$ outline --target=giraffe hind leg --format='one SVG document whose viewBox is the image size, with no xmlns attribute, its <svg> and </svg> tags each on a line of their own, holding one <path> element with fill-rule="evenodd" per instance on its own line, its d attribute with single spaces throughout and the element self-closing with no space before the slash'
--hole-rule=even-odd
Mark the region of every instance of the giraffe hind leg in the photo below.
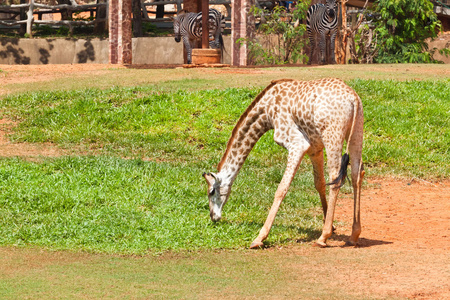
<svg viewBox="0 0 450 300">
<path fill-rule="evenodd" d="M 342 151 L 344 136 L 340 137 L 340 141 L 336 141 L 334 136 L 331 132 L 330 134 L 324 133 L 324 142 L 327 153 L 328 159 L 327 163 L 329 176 L 330 179 L 334 179 L 338 178 L 342 170 L 341 166 L 342 158 Z M 329 189 L 328 206 L 327 212 L 322 232 L 322 234 L 316 243 L 316 246 L 323 247 L 327 246 L 326 242 L 328 238 L 332 235 L 333 231 L 333 224 L 335 209 L 336 204 L 338 195 L 340 190 L 340 184 L 336 184 Z"/>
<path fill-rule="evenodd" d="M 360 199 L 361 195 L 362 183 L 365 173 L 363 164 L 362 159 L 362 145 L 363 141 L 362 134 L 362 121 L 360 121 L 355 128 L 356 131 L 361 134 L 356 134 L 350 143 L 349 148 L 350 159 L 351 167 L 351 173 L 354 196 L 354 208 L 353 219 L 352 232 L 349 240 L 347 244 L 355 246 L 359 238 L 361 231 L 360 206 Z"/>
</svg>

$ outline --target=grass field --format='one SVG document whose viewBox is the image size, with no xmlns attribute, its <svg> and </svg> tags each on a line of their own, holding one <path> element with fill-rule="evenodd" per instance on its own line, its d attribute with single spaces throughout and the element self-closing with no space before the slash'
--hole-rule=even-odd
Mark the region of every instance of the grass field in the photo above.
<svg viewBox="0 0 450 300">
<path fill-rule="evenodd" d="M 39 144 L 49 143 L 61 149 L 64 155 L 57 157 L 0 157 L 0 246 L 30 249 L 43 249 L 121 255 L 138 255 L 180 252 L 212 253 L 218 249 L 231 251 L 219 255 L 231 260 L 233 251 L 245 249 L 257 234 L 266 217 L 285 166 L 287 152 L 272 141 L 272 133 L 266 134 L 252 151 L 234 185 L 230 200 L 224 210 L 224 220 L 215 224 L 210 221 L 203 172 L 215 170 L 235 122 L 263 86 L 254 77 L 228 86 L 218 79 L 184 78 L 142 83 L 132 86 L 109 83 L 110 78 L 100 78 L 98 86 L 73 88 L 72 83 L 56 88 L 58 81 L 54 79 L 25 93 L 23 84 L 14 84 L 7 87 L 10 93 L 0 97 L 0 118 L 15 122 L 7 138 L 15 143 Z M 386 79 L 382 72 L 373 76 L 378 79 L 358 78 L 362 70 L 354 74 L 346 72 L 343 76 L 362 98 L 365 112 L 365 140 L 363 157 L 368 177 L 390 176 L 438 181 L 450 178 L 450 79 L 406 80 Z M 309 160 L 305 159 L 276 218 L 275 224 L 266 242 L 268 246 L 277 247 L 313 241 L 320 235 L 323 218 L 318 197 L 313 186 L 313 177 Z M 156 284 L 165 278 L 155 278 L 155 283 L 146 287 L 155 293 L 135 294 L 124 288 L 114 294 L 135 297 L 186 297 L 177 289 L 173 289 L 174 280 L 161 288 Z M 208 258 L 178 266 L 156 262 L 155 268 L 167 267 L 170 271 L 160 276 L 170 276 L 185 268 L 191 268 L 194 273 L 204 269 L 206 263 L 215 264 L 207 254 L 201 254 Z M 210 289 L 218 284 L 209 272 L 203 279 L 197 278 L 180 289 L 202 290 L 198 280 L 206 280 Z M 140 264 L 132 259 L 125 262 L 108 257 L 106 264 L 118 264 L 122 270 Z M 29 295 L 33 298 L 49 296 L 48 292 L 33 293 L 31 286 L 24 286 L 22 295 Z M 249 290 L 265 281 L 255 280 L 254 284 L 242 284 L 242 296 L 251 296 Z M 4 288 L 6 296 L 13 297 L 18 286 L 9 281 Z M 244 260 L 232 266 L 251 273 L 252 265 Z M 242 283 L 243 278 L 221 278 L 230 285 Z M 352 299 L 337 288 L 332 293 L 337 297 Z M 279 68 L 274 73 L 291 73 L 291 69 Z M 326 295 L 311 292 L 308 297 L 322 297 Z M 352 191 L 347 185 L 341 192 L 348 195 Z M 70 269 L 78 267 L 71 265 L 66 276 L 76 276 Z M 76 291 L 71 294 L 79 298 L 87 295 Z M 324 77 L 315 68 L 311 76 Z M 86 298 L 108 296 L 99 292 Z M 257 277 L 265 276 L 264 270 L 257 269 Z M 101 284 L 103 292 L 108 279 L 106 275 Z M 129 282 L 139 283 L 141 279 L 134 277 Z M 213 269 L 225 269 L 219 263 Z M 264 256 L 256 261 L 263 265 Z"/>
<path fill-rule="evenodd" d="M 0 243 L 4 245 L 35 245 L 58 249 L 77 249 L 99 252 L 140 254 L 171 249 L 240 248 L 247 245 L 264 221 L 274 193 L 283 173 L 287 152 L 274 143 L 270 134 L 264 137 L 253 151 L 235 185 L 231 200 L 225 211 L 225 221 L 215 224 L 210 223 L 202 172 L 210 170 L 217 164 L 235 122 L 260 89 L 240 88 L 166 92 L 151 86 L 26 93 L 4 97 L 1 101 L 3 117 L 18 123 L 10 137 L 15 142 L 40 143 L 49 142 L 70 150 L 72 155 L 32 162 L 18 158 L 5 158 L 0 161 L 2 233 Z M 440 179 L 449 177 L 450 119 L 450 81 L 398 81 L 352 80 L 348 83 L 362 96 L 365 112 L 365 135 L 364 158 L 370 176 L 386 174 L 410 177 Z M 278 216 L 267 243 L 280 245 L 301 239 L 308 241 L 316 239 L 320 231 L 322 221 L 317 194 L 313 188 L 310 164 L 306 160 Z"/>
</svg>

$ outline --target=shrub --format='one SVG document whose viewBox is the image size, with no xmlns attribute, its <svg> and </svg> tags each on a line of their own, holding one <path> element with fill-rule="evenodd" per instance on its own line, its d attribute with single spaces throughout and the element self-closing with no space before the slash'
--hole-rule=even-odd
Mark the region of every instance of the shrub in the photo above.
<svg viewBox="0 0 450 300">
<path fill-rule="evenodd" d="M 238 41 L 242 44 L 247 43 L 250 59 L 253 64 L 282 64 L 302 62 L 306 62 L 307 57 L 303 52 L 303 48 L 307 41 L 306 36 L 306 25 L 299 22 L 306 18 L 306 14 L 309 4 L 308 2 L 299 1 L 291 13 L 287 12 L 285 8 L 281 6 L 275 6 L 272 11 L 255 7 L 252 7 L 250 12 L 255 18 L 260 20 L 260 24 L 256 29 L 256 36 Z"/>
</svg>

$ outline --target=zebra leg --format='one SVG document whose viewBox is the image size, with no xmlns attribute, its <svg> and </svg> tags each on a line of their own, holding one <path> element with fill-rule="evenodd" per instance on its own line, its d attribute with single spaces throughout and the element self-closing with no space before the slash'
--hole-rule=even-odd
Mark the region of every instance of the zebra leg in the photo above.
<svg viewBox="0 0 450 300">
<path fill-rule="evenodd" d="M 311 47 L 311 50 L 309 58 L 308 65 L 311 65 L 313 60 L 313 56 L 315 48 L 315 40 L 312 34 L 309 34 L 309 38 Z"/>
<path fill-rule="evenodd" d="M 335 41 L 336 35 L 337 33 L 335 29 L 330 35 L 330 48 L 331 64 L 336 64 L 335 55 Z"/>
<path fill-rule="evenodd" d="M 184 40 L 185 45 L 187 54 L 187 63 L 190 64 L 192 63 L 192 49 L 195 48 L 195 41 L 194 39 L 190 39 L 187 37 L 185 37 Z"/>
<path fill-rule="evenodd" d="M 191 43 L 189 39 L 186 35 L 183 35 L 183 41 L 186 53 L 187 60 L 187 64 L 191 64 L 191 60 L 192 48 Z"/>
<path fill-rule="evenodd" d="M 320 60 L 319 64 L 326 64 L 326 35 L 325 33 L 321 33 L 320 36 L 319 46 L 320 50 Z"/>
</svg>

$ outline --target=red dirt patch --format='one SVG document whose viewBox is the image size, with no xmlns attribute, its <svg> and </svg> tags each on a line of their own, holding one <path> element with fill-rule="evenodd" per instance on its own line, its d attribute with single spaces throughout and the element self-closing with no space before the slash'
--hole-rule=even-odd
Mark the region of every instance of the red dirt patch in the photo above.
<svg viewBox="0 0 450 300">
<path fill-rule="evenodd" d="M 60 156 L 62 153 L 62 151 L 54 145 L 50 143 L 33 144 L 27 143 L 15 143 L 11 142 L 8 138 L 8 134 L 10 134 L 11 130 L 16 124 L 10 120 L 4 119 L 0 119 L 0 156 L 5 157 L 14 157 L 18 156 L 23 157 L 39 157 L 37 156 L 51 157 Z"/>
<path fill-rule="evenodd" d="M 412 299 L 450 299 L 450 261 L 449 257 L 450 243 L 450 180 L 434 183 L 416 179 L 410 180 L 401 180 L 388 178 L 368 179 L 369 187 L 363 190 L 361 202 L 362 233 L 360 239 L 360 247 L 370 249 L 370 253 L 376 255 L 367 263 L 371 268 L 354 272 L 369 281 L 365 283 L 378 294 L 405 297 Z M 331 241 L 330 245 L 342 245 L 341 233 L 346 238 L 350 235 L 353 209 L 352 205 L 353 199 L 347 195 L 338 202 L 339 206 L 336 211 L 336 218 L 340 221 L 345 221 L 346 226 L 337 228 L 337 240 Z M 376 259 L 384 260 L 387 254 L 394 254 L 392 260 L 386 268 L 386 263 L 379 263 L 384 268 L 376 268 Z M 362 279 L 355 275 L 355 284 Z"/>
<path fill-rule="evenodd" d="M 361 236 L 360 247 L 378 245 L 382 248 L 386 247 L 398 249 L 430 249 L 446 251 L 450 250 L 450 180 L 434 183 L 416 179 L 408 181 L 385 178 L 368 180 L 370 187 L 363 190 L 361 204 L 363 232 Z M 339 201 L 336 211 L 336 218 L 351 225 L 353 209 L 353 199 L 348 195 Z M 350 235 L 351 226 L 347 226 L 338 230 L 338 234 Z"/>
</svg>

